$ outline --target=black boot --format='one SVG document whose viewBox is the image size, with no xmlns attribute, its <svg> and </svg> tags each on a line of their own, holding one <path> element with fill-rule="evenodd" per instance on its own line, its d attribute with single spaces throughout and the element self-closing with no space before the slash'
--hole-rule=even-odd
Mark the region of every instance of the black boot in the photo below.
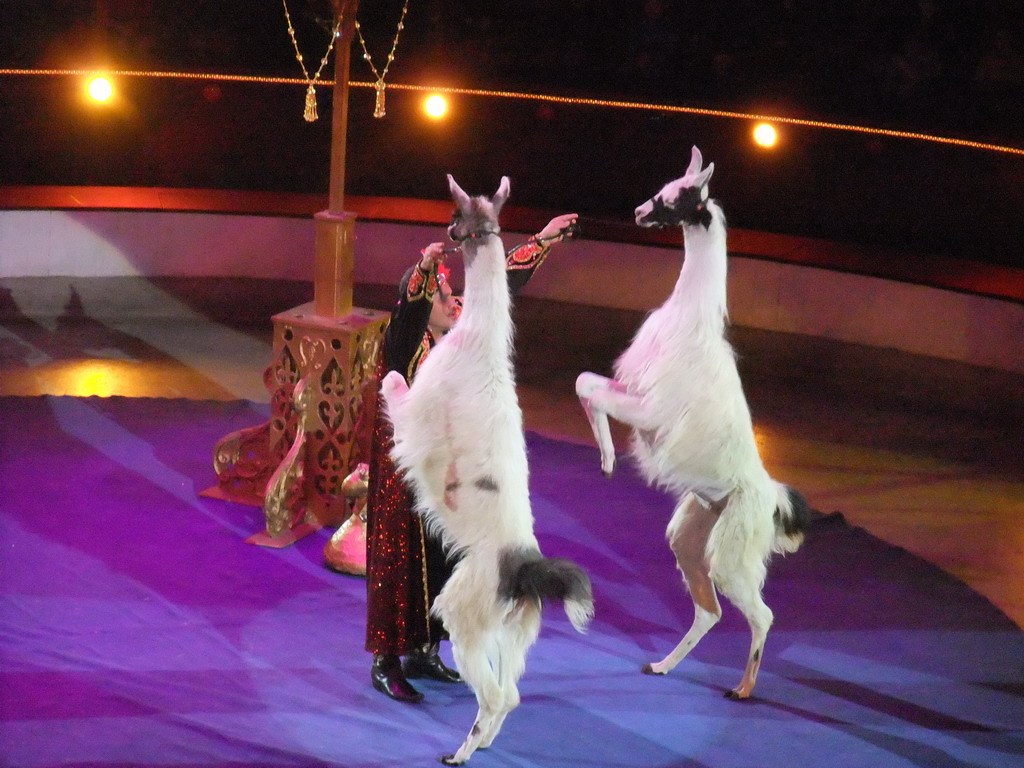
<svg viewBox="0 0 1024 768">
<path fill-rule="evenodd" d="M 415 703 L 423 700 L 423 694 L 416 690 L 406 679 L 398 656 L 386 654 L 374 654 L 371 672 L 371 681 L 374 688 L 390 698 L 405 703 Z"/>
<path fill-rule="evenodd" d="M 407 655 L 402 666 L 406 677 L 414 679 L 427 678 L 449 683 L 456 683 L 462 681 L 461 675 L 456 671 L 446 666 L 440 657 L 438 651 L 438 647 L 436 644 L 425 649 L 417 650 Z"/>
</svg>

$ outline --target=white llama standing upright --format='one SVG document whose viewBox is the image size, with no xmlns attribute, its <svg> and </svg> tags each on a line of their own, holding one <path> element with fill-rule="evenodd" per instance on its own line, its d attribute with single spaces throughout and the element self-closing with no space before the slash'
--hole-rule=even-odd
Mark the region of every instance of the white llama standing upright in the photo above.
<svg viewBox="0 0 1024 768">
<path fill-rule="evenodd" d="M 673 291 L 664 304 L 649 315 L 615 365 L 613 380 L 590 372 L 579 375 L 576 388 L 600 448 L 602 470 L 610 477 L 616 462 L 608 417 L 632 426 L 631 452 L 647 482 L 671 492 L 678 500 L 666 535 L 696 608 L 693 624 L 674 650 L 659 662 L 643 666 L 644 673 L 665 674 L 676 666 L 722 616 L 715 587 L 743 612 L 753 636 L 742 681 L 725 695 L 735 698 L 748 698 L 755 684 L 765 639 L 774 616 L 761 596 L 768 559 L 773 552 L 793 552 L 800 546 L 810 518 L 807 504 L 798 492 L 772 479 L 761 462 L 732 347 L 724 337 L 726 319 L 726 225 L 721 207 L 709 197 L 707 185 L 715 164 L 702 168 L 701 152 L 694 146 L 686 175 L 670 183 L 634 212 L 638 226 L 682 226 L 685 259 Z"/>
<path fill-rule="evenodd" d="M 451 766 L 465 762 L 476 749 L 490 746 L 508 713 L 520 703 L 517 683 L 524 671 L 526 652 L 538 637 L 543 599 L 561 599 L 572 625 L 582 633 L 594 611 L 590 583 L 585 573 L 571 561 L 543 558 L 533 531 L 525 440 L 513 375 L 511 303 L 497 218 L 510 190 L 505 176 L 492 200 L 468 196 L 449 174 L 449 187 L 457 208 L 448 235 L 461 243 L 465 267 L 464 306 L 456 326 L 433 348 L 409 388 L 400 374 L 392 371 L 382 382 L 382 393 L 394 430 L 393 459 L 415 492 L 418 512 L 460 559 L 431 610 L 442 619 L 450 635 L 456 665 L 475 694 L 479 709 L 474 725 L 455 754 L 441 758 Z"/>
</svg>

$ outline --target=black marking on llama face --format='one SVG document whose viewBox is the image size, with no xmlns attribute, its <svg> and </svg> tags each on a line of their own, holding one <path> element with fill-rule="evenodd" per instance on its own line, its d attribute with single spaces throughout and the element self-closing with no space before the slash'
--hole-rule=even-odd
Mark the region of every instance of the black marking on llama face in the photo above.
<svg viewBox="0 0 1024 768">
<path fill-rule="evenodd" d="M 455 481 L 450 483 L 446 484 L 445 488 L 445 492 L 449 494 L 453 493 L 459 489 L 462 485 L 457 481 Z"/>
<path fill-rule="evenodd" d="M 680 190 L 677 199 L 669 205 L 660 194 L 651 199 L 652 211 L 644 217 L 643 222 L 661 228 L 683 224 L 692 225 L 700 224 L 707 229 L 710 225 L 712 217 L 700 187 L 687 187 Z"/>
<path fill-rule="evenodd" d="M 497 493 L 499 490 L 499 486 L 493 477 L 486 475 L 479 478 L 474 481 L 474 486 L 481 490 Z"/>
<path fill-rule="evenodd" d="M 453 241 L 460 242 L 461 238 L 458 236 L 459 228 L 463 220 L 463 215 L 459 208 L 455 208 L 452 213 L 450 222 L 447 231 L 449 236 Z"/>
<path fill-rule="evenodd" d="M 470 198 L 468 209 L 457 208 L 453 211 L 451 221 L 448 227 L 448 235 L 451 240 L 461 243 L 468 239 L 485 237 L 492 234 L 498 234 L 499 230 L 493 222 L 493 218 L 485 207 L 486 200 L 481 197 Z"/>
<path fill-rule="evenodd" d="M 659 194 L 651 200 L 652 208 L 650 212 L 642 218 L 642 223 L 659 228 L 678 225 L 680 220 L 673 208 L 666 205 L 663 197 Z"/>
</svg>

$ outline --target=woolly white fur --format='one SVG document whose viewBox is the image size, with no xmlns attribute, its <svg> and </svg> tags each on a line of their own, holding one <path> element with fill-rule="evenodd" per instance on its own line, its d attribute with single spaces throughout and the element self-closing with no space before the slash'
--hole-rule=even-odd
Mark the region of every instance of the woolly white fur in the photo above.
<svg viewBox="0 0 1024 768">
<path fill-rule="evenodd" d="M 614 380 L 584 372 L 577 381 L 577 390 L 594 428 L 606 474 L 611 474 L 616 460 L 607 421 L 609 416 L 632 426 L 631 454 L 648 482 L 672 493 L 679 501 L 666 533 L 695 600 L 695 624 L 673 654 L 646 671 L 663 673 L 675 666 L 720 616 L 715 586 L 746 614 L 754 636 L 746 672 L 734 695 L 745 698 L 753 686 L 764 638 L 773 617 L 759 596 L 766 576 L 766 563 L 772 552 L 795 551 L 803 535 L 786 536 L 772 519 L 776 507 L 785 517 L 792 513 L 788 488 L 772 479 L 762 464 L 756 444 L 751 417 L 736 366 L 734 351 L 724 336 L 727 319 L 726 288 L 726 222 L 721 207 L 708 196 L 707 184 L 715 164 L 703 169 L 700 151 L 694 146 L 686 175 L 666 185 L 656 196 L 636 209 L 637 223 L 643 226 L 658 204 L 672 208 L 684 189 L 696 188 L 710 216 L 710 224 L 683 224 L 684 260 L 674 289 L 663 305 L 651 312 L 614 366 Z M 688 544 L 681 537 L 707 537 Z"/>
<path fill-rule="evenodd" d="M 540 550 L 534 534 L 528 483 L 528 467 L 521 411 L 516 394 L 512 362 L 513 329 L 504 251 L 496 218 L 509 193 L 509 180 L 504 177 L 494 198 L 468 197 L 449 175 L 449 186 L 461 217 L 449 231 L 492 233 L 463 240 L 465 283 L 463 311 L 454 328 L 437 343 L 419 369 L 410 388 L 396 371 L 384 379 L 382 390 L 388 414 L 394 425 L 395 443 L 392 456 L 414 490 L 420 514 L 452 550 L 463 556 L 432 608 L 450 632 L 455 662 L 480 703 L 477 721 L 459 750 L 444 761 L 451 765 L 465 762 L 475 749 L 490 745 L 508 712 L 520 703 L 516 684 L 524 670 L 526 653 L 539 634 L 541 606 L 536 600 L 499 600 L 498 565 L 501 552 L 510 549 Z M 592 603 L 567 601 L 564 608 L 575 627 L 582 632 L 592 614 Z"/>
</svg>

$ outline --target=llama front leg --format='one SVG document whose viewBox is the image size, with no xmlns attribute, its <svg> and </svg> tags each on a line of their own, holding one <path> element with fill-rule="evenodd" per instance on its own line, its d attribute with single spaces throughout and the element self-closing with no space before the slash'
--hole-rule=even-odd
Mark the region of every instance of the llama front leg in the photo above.
<svg viewBox="0 0 1024 768">
<path fill-rule="evenodd" d="M 404 377 L 398 371 L 391 371 L 382 379 L 380 387 L 381 395 L 389 408 L 393 408 L 399 401 L 407 395 L 409 391 L 409 387 Z"/>
<path fill-rule="evenodd" d="M 600 451 L 602 472 L 609 477 L 613 474 L 616 460 L 614 444 L 612 438 L 607 412 L 599 408 L 595 408 L 593 402 L 594 393 L 598 391 L 616 387 L 621 389 L 621 385 L 615 380 L 585 371 L 576 380 L 576 392 L 593 431 L 595 439 Z"/>
<path fill-rule="evenodd" d="M 576 380 L 576 390 L 593 429 L 601 452 L 602 471 L 609 477 L 615 469 L 615 452 L 608 420 L 609 416 L 642 432 L 656 429 L 660 423 L 648 404 L 642 397 L 629 393 L 619 381 L 585 371 Z"/>
</svg>

